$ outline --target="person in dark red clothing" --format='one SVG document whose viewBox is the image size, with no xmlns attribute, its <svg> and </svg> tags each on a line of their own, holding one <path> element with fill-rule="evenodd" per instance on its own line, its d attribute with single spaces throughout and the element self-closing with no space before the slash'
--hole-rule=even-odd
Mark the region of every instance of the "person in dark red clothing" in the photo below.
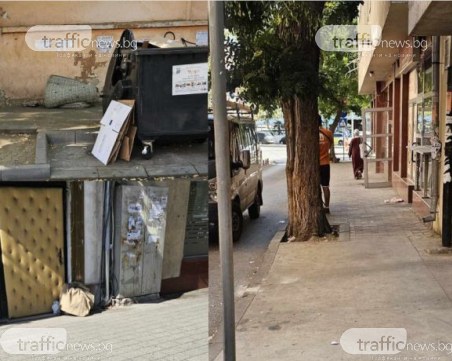
<svg viewBox="0 0 452 361">
<path fill-rule="evenodd" d="M 349 155 L 352 159 L 353 172 L 354 172 L 355 179 L 360 179 L 362 178 L 363 166 L 363 160 L 361 157 L 360 146 L 362 143 L 362 139 L 359 135 L 359 130 L 355 128 L 354 132 L 354 136 L 349 146 Z"/>
</svg>

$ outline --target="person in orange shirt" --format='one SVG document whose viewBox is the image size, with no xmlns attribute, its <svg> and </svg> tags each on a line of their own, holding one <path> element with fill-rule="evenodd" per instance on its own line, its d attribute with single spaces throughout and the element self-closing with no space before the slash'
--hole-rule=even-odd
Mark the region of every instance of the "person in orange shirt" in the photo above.
<svg viewBox="0 0 452 361">
<path fill-rule="evenodd" d="M 329 130 L 325 128 L 322 128 L 322 120 L 319 114 L 319 134 L 320 156 L 320 183 L 323 191 L 324 201 L 324 209 L 326 213 L 329 213 L 330 193 L 329 185 L 330 179 L 330 156 L 329 152 L 331 147 L 334 143 L 333 133 Z"/>
</svg>

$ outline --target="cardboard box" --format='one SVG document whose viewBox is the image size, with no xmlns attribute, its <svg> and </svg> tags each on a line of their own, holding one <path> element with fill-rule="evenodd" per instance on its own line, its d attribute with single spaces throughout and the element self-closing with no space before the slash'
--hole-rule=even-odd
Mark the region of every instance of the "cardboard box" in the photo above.
<svg viewBox="0 0 452 361">
<path fill-rule="evenodd" d="M 130 161 L 133 149 L 134 142 L 137 131 L 137 127 L 132 125 L 131 125 L 128 130 L 127 134 L 125 136 L 121 146 L 120 152 L 119 156 L 121 160 Z"/>
<path fill-rule="evenodd" d="M 92 154 L 105 165 L 115 161 L 120 151 L 121 145 L 124 138 L 129 131 L 129 127 L 133 121 L 133 111 L 134 100 L 121 100 L 119 101 L 111 101 L 109 106 L 101 120 L 101 127 L 92 151 Z M 128 142 L 129 149 L 131 149 L 133 145 L 133 140 L 131 140 L 129 135 Z M 130 156 L 125 160 L 130 160 Z"/>
</svg>

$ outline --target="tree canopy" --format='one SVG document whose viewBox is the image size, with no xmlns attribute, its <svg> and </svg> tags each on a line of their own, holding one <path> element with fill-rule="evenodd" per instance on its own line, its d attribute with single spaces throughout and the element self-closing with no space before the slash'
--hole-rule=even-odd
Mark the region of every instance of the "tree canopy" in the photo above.
<svg viewBox="0 0 452 361">
<path fill-rule="evenodd" d="M 332 53 L 325 55 L 320 78 L 319 71 L 305 54 L 304 39 L 313 39 L 317 30 L 321 25 L 342 24 L 351 24 L 357 15 L 358 1 L 332 1 L 328 2 L 316 1 L 283 1 L 279 2 L 267 1 L 225 1 L 227 36 L 226 61 L 228 69 L 228 89 L 233 91 L 237 87 L 241 87 L 243 97 L 266 110 L 272 111 L 279 107 L 282 99 L 296 95 L 302 97 L 308 94 L 319 93 L 326 99 L 338 99 L 332 93 L 334 80 L 341 79 L 347 73 L 346 64 L 342 65 L 333 60 L 342 58 L 343 62 L 351 61 L 350 53 Z M 350 81 L 342 81 L 340 92 L 343 93 L 353 89 L 352 83 L 355 75 L 351 74 Z M 318 9 L 323 9 L 321 17 L 313 16 Z M 331 71 L 335 65 L 341 66 L 334 75 Z M 329 111 L 329 107 L 324 107 L 325 111 Z M 350 102 L 353 109 L 355 102 Z"/>
<path fill-rule="evenodd" d="M 319 109 L 324 117 L 329 118 L 336 115 L 338 111 L 343 112 L 352 112 L 359 114 L 362 107 L 368 103 L 368 97 L 364 96 L 358 95 L 358 86 L 356 65 L 357 53 L 346 53 L 322 52 L 320 72 L 321 82 L 322 86 L 319 99 Z"/>
</svg>

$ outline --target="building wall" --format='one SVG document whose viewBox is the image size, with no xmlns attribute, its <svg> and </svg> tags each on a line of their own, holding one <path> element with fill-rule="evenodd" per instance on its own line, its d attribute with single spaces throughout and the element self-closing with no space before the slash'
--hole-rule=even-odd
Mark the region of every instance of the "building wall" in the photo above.
<svg viewBox="0 0 452 361">
<path fill-rule="evenodd" d="M 165 22 L 183 20 L 207 20 L 207 1 L 129 1 L 113 2 L 91 1 L 86 2 L 72 1 L 50 2 L 44 1 L 40 2 L 28 1 L 24 2 L 0 2 L 0 6 L 6 14 L 0 21 L 2 27 L 32 26 L 38 24 L 108 24 L 142 22 L 152 22 L 161 21 Z"/>
<path fill-rule="evenodd" d="M 386 0 L 384 1 L 365 1 L 359 8 L 359 13 L 358 30 L 360 25 L 378 25 L 383 28 L 391 5 L 391 1 Z M 368 74 L 368 70 L 371 62 L 374 51 L 361 57 L 359 62 L 358 69 L 358 89 L 361 89 L 364 79 Z"/>
<path fill-rule="evenodd" d="M 426 36 L 431 46 L 431 36 L 442 35 L 440 41 L 439 92 L 438 127 L 437 131 L 443 150 L 440 154 L 438 169 L 438 200 L 436 210 L 436 218 L 432 225 L 435 232 L 441 233 L 443 229 L 442 221 L 443 207 L 443 177 L 445 170 L 444 162 L 445 128 L 446 115 L 449 110 L 450 96 L 447 91 L 448 70 L 445 66 L 446 40 L 445 36 L 450 34 L 450 23 L 447 11 L 452 11 L 450 5 L 428 1 L 408 2 L 408 21 L 407 28 L 396 29 L 392 36 L 407 34 L 408 36 L 421 35 Z M 393 64 L 380 64 L 376 62 L 372 65 L 372 70 L 386 74 L 386 86 L 393 80 L 388 77 L 395 71 L 396 76 L 408 76 L 408 85 L 402 89 L 402 93 L 408 89 L 408 103 L 404 109 L 408 116 L 408 127 L 404 132 L 409 146 L 415 141 L 414 137 L 416 122 L 415 117 L 416 113 L 413 107 L 418 97 L 418 72 L 416 68 L 418 60 L 418 52 L 411 49 L 401 50 L 404 52 L 415 57 L 401 57 L 399 61 L 394 60 Z M 366 1 L 361 7 L 359 24 L 368 24 L 373 19 L 384 19 L 383 23 L 374 20 L 374 24 L 390 27 L 390 20 L 393 9 L 386 1 L 382 3 L 370 1 Z M 398 178 L 395 184 L 398 191 L 407 193 L 415 176 L 416 167 L 411 160 L 411 151 L 404 146 L 398 149 L 399 153 L 407 155 L 404 162 L 407 167 L 407 180 Z M 432 199 L 424 200 L 422 192 L 413 192 L 413 209 L 422 217 L 429 215 L 429 203 Z M 373 84 L 377 90 L 377 78 L 370 79 L 368 72 L 369 62 L 364 59 L 359 62 L 359 88 L 364 84 Z M 386 9 L 390 13 L 385 13 Z M 405 183 L 402 188 L 401 183 Z"/>
<path fill-rule="evenodd" d="M 52 3 L 40 2 L 0 2 L 0 42 L 2 57 L 0 64 L 0 104 L 28 99 L 41 99 L 44 95 L 45 86 L 49 76 L 53 74 L 75 78 L 96 85 L 101 92 L 112 51 L 103 53 L 93 45 L 81 52 L 39 52 L 31 50 L 25 42 L 25 33 L 32 25 L 59 25 L 78 24 L 89 25 L 93 28 L 92 39 L 102 36 L 109 36 L 118 41 L 122 32 L 126 27 L 133 31 L 136 39 L 143 40 L 162 39 L 167 31 L 173 32 L 176 39 L 183 38 L 191 42 L 196 42 L 197 32 L 207 32 L 207 1 L 187 1 L 169 2 L 165 1 L 139 2 L 134 1 L 122 2 L 80 2 L 76 5 L 69 1 Z"/>
<path fill-rule="evenodd" d="M 443 198 L 443 175 L 445 172 L 444 161 L 445 163 L 444 147 L 446 139 L 445 138 L 445 124 L 446 120 L 448 95 L 447 94 L 447 86 L 448 70 L 443 66 L 445 58 L 445 37 L 442 37 L 440 43 L 440 67 L 439 72 L 440 76 L 439 93 L 439 123 L 438 134 L 443 148 L 441 152 L 441 156 L 439 162 L 438 186 L 439 192 L 438 196 L 439 196 L 437 211 L 438 210 L 436 219 L 433 225 L 434 231 L 440 234 L 442 233 Z"/>
</svg>

